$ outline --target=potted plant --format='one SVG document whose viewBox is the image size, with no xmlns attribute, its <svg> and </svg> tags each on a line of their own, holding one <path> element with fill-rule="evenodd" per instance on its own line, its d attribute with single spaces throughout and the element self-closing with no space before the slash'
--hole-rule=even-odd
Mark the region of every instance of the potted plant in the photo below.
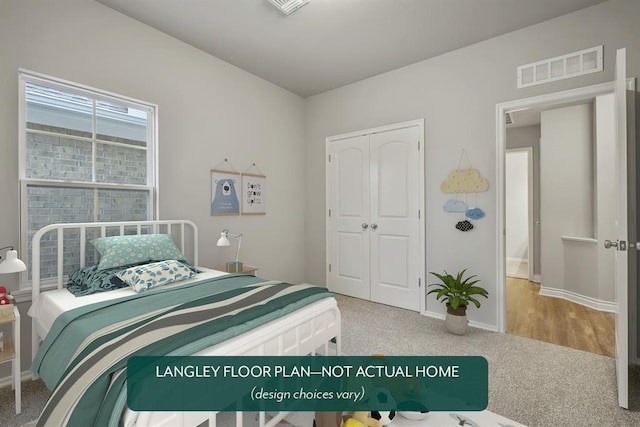
<svg viewBox="0 0 640 427">
<path fill-rule="evenodd" d="M 466 308 L 471 301 L 478 309 L 481 305 L 476 296 L 488 297 L 488 292 L 483 288 L 475 284 L 479 282 L 474 274 L 464 278 L 465 268 L 455 276 L 448 274 L 445 269 L 444 274 L 430 273 L 439 279 L 441 283 L 435 283 L 429 284 L 429 287 L 435 287 L 426 294 L 436 293 L 436 300 L 442 300 L 447 306 L 447 312 L 445 321 L 445 325 L 448 331 L 455 334 L 462 335 L 466 333 L 467 329 L 467 323 Z"/>
</svg>

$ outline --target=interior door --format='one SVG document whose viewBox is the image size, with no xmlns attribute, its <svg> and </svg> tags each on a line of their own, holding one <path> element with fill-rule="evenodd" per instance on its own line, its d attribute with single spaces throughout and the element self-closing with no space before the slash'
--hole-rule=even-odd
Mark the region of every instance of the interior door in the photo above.
<svg viewBox="0 0 640 427">
<path fill-rule="evenodd" d="M 626 243 L 629 242 L 628 223 L 631 218 L 628 217 L 628 178 L 627 173 L 629 165 L 627 161 L 628 140 L 627 135 L 627 104 L 626 49 L 619 49 L 616 54 L 615 109 L 616 115 L 616 140 L 617 176 L 617 185 L 616 242 L 605 241 L 605 246 L 617 249 L 615 253 L 615 280 L 617 311 L 615 318 L 616 350 L 616 366 L 619 406 L 629 408 L 629 377 L 628 373 L 629 359 L 629 317 L 628 288 L 635 285 L 629 282 L 629 253 L 626 249 Z"/>
<path fill-rule="evenodd" d="M 330 245 L 330 254 L 329 289 L 334 292 L 368 300 L 370 299 L 370 258 L 369 254 L 370 240 L 369 226 L 370 196 L 369 178 L 370 172 L 369 145 L 369 136 L 365 135 L 334 141 L 329 144 L 329 177 L 328 182 L 330 197 L 329 201 Z"/>
<path fill-rule="evenodd" d="M 369 230 L 371 238 L 371 301 L 378 302 L 416 311 L 420 310 L 419 267 L 419 138 L 419 126 L 410 127 L 372 134 L 370 138 L 370 152 L 371 170 L 370 174 L 371 198 L 371 216 Z"/>
</svg>

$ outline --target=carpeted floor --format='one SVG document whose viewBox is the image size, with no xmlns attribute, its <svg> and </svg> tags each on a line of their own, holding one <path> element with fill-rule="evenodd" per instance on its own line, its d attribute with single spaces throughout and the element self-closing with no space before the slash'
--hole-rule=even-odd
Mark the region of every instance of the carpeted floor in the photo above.
<svg viewBox="0 0 640 427">
<path fill-rule="evenodd" d="M 422 316 L 417 313 L 338 295 L 343 325 L 343 350 L 346 354 L 429 355 L 482 355 L 489 361 L 489 405 L 488 410 L 529 426 L 560 427 L 573 426 L 624 427 L 640 426 L 640 378 L 635 371 L 631 382 L 632 410 L 624 410 L 617 405 L 615 377 L 615 361 L 611 358 L 512 335 L 496 333 L 474 328 L 465 336 L 452 335 L 445 331 L 443 321 Z"/>
<path fill-rule="evenodd" d="M 48 391 L 42 381 L 33 381 L 29 380 L 22 383 L 22 411 L 20 415 L 15 415 L 15 400 L 14 391 L 7 387 L 0 389 L 0 427 L 19 427 L 28 422 L 35 420 L 46 403 Z"/>
<path fill-rule="evenodd" d="M 443 321 L 422 316 L 417 313 L 338 295 L 338 303 L 342 313 L 343 331 L 343 350 L 344 354 L 363 355 L 378 353 L 390 355 L 481 355 L 487 358 L 489 365 L 489 410 L 528 426 L 563 427 L 575 425 L 606 427 L 625 427 L 640 426 L 640 377 L 635 371 L 631 382 L 632 410 L 624 410 L 617 406 L 614 359 L 581 351 L 516 336 L 491 332 L 473 328 L 464 336 L 451 335 L 444 330 Z M 48 392 L 41 381 L 28 381 L 23 384 L 23 414 L 15 416 L 13 394 L 9 387 L 0 389 L 0 427 L 17 427 L 35 419 L 44 405 Z"/>
</svg>

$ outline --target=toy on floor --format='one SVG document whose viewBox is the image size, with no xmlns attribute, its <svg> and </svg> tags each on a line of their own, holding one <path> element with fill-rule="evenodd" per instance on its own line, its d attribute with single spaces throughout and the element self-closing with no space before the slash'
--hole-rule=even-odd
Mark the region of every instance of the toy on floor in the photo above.
<svg viewBox="0 0 640 427">
<path fill-rule="evenodd" d="M 342 417 L 342 424 L 337 421 L 342 413 L 340 412 L 316 412 L 313 427 L 383 427 L 389 425 L 395 418 L 397 413 L 394 409 L 390 411 L 354 411 L 351 416 Z M 395 399 L 387 387 L 376 386 L 371 391 L 371 397 L 366 400 L 371 408 L 390 407 L 395 407 Z M 372 354 L 371 364 L 378 365 L 376 364 L 384 363 L 383 354 Z M 368 388 L 373 384 L 368 384 Z"/>
<path fill-rule="evenodd" d="M 351 417 L 343 421 L 342 427 L 382 427 L 383 425 L 380 421 L 376 419 L 371 417 L 370 412 L 366 411 L 355 411 Z"/>
<path fill-rule="evenodd" d="M 425 411 L 398 411 L 401 416 L 410 420 L 420 420 L 424 419 L 428 416 L 429 412 L 430 411 L 423 410 Z"/>
<path fill-rule="evenodd" d="M 396 416 L 396 411 L 391 410 L 393 411 L 371 411 L 370 414 L 371 417 L 379 421 L 382 425 L 382 426 L 386 426 L 392 423 Z"/>
<path fill-rule="evenodd" d="M 342 412 L 315 412 L 314 427 L 383 427 L 383 424 L 370 416 L 370 412 L 366 411 L 356 411 L 350 416 L 342 416 Z"/>
</svg>

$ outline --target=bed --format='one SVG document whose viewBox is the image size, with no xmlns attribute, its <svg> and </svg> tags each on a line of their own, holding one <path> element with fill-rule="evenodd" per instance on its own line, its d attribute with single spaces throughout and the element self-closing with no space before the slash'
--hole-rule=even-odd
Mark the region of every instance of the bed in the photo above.
<svg viewBox="0 0 640 427">
<path fill-rule="evenodd" d="M 89 240 L 119 236 L 168 235 L 190 264 L 198 267 L 198 231 L 195 224 L 186 220 L 100 223 L 54 224 L 40 229 L 33 237 L 31 266 L 33 302 L 29 314 L 32 318 L 34 376 L 41 376 L 53 393 L 40 418 L 38 426 L 58 425 L 145 426 L 182 426 L 186 427 L 228 425 L 230 416 L 237 427 L 245 425 L 274 426 L 285 417 L 287 413 L 221 414 L 209 412 L 133 412 L 126 407 L 126 359 L 132 355 L 155 354 L 188 355 L 291 355 L 340 354 L 340 315 L 334 298 L 323 288 L 306 284 L 295 285 L 197 267 L 200 273 L 193 277 L 139 293 L 127 287 L 76 297 L 65 288 L 70 258 L 81 270 L 97 260 Z M 264 301 L 238 308 L 238 300 L 253 299 L 259 294 L 269 295 Z M 135 329 L 129 318 L 137 325 L 144 319 L 144 332 L 153 328 L 153 334 L 127 335 Z M 41 279 L 43 267 L 57 271 L 53 278 Z M 196 320 L 182 323 L 182 317 Z"/>
</svg>

